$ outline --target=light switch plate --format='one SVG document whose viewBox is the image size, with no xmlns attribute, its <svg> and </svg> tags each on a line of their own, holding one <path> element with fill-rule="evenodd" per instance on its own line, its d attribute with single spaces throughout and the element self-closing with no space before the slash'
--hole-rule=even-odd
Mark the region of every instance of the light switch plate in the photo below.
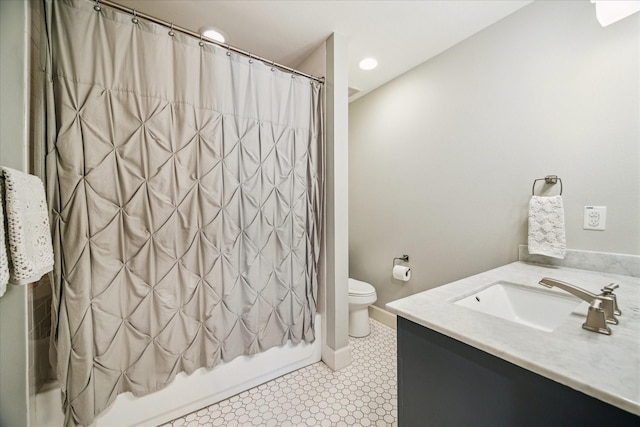
<svg viewBox="0 0 640 427">
<path fill-rule="evenodd" d="M 606 228 L 606 206 L 585 206 L 584 211 L 584 216 L 583 229 L 587 230 L 591 230 L 604 231 Z"/>
</svg>

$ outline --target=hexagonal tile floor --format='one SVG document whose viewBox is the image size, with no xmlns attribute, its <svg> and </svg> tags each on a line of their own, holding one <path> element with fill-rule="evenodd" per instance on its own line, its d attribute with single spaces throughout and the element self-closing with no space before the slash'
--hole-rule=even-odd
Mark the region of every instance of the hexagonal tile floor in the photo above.
<svg viewBox="0 0 640 427">
<path fill-rule="evenodd" d="M 350 338 L 352 364 L 336 373 L 321 362 L 306 367 L 241 393 L 230 398 L 177 419 L 163 426 L 164 427 L 226 426 L 378 426 L 397 426 L 396 337 L 395 330 L 371 319 L 371 334 L 363 338 Z"/>
</svg>

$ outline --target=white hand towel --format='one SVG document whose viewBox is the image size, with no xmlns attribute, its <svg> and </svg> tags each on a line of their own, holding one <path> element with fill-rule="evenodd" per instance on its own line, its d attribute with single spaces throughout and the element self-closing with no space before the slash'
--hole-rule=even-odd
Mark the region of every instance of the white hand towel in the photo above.
<svg viewBox="0 0 640 427">
<path fill-rule="evenodd" d="M 561 259 L 565 258 L 566 246 L 564 216 L 563 202 L 561 196 L 557 195 L 552 197 L 532 196 L 529 205 L 528 238 L 528 250 L 530 254 L 538 254 Z"/>
<path fill-rule="evenodd" d="M 4 211 L 3 207 L 4 203 L 4 187 L 3 180 L 0 176 L 0 297 L 5 294 L 7 284 L 10 276 L 5 235 L 5 228 Z"/>
<path fill-rule="evenodd" d="M 5 167 L 1 167 L 0 171 L 4 178 L 4 192 L 4 209 L 7 227 L 5 238 L 7 242 L 10 278 L 11 282 L 17 284 L 28 284 L 39 280 L 41 276 L 53 269 L 53 250 L 49 225 L 48 210 L 45 197 L 45 191 L 42 182 L 38 177 Z"/>
</svg>

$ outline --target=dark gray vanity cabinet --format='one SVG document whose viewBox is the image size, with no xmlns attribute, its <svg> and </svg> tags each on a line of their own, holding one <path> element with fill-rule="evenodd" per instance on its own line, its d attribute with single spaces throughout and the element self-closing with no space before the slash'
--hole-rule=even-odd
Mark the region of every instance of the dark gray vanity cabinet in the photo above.
<svg viewBox="0 0 640 427">
<path fill-rule="evenodd" d="M 619 426 L 640 426 L 640 417 L 513 364 L 473 347 L 398 316 L 398 407 L 399 427 L 489 426 L 493 427 L 552 426 L 600 427 Z"/>
</svg>

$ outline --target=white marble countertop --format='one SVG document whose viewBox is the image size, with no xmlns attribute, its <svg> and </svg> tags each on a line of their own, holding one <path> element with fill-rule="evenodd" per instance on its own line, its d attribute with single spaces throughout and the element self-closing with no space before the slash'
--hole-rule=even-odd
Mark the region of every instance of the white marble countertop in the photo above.
<svg viewBox="0 0 640 427">
<path fill-rule="evenodd" d="M 548 378 L 640 416 L 640 278 L 628 276 L 562 267 L 516 262 L 389 303 L 387 309 L 400 316 Z M 456 305 L 451 302 L 474 293 L 497 281 L 503 280 L 540 289 L 546 289 L 537 283 L 544 277 L 549 277 L 570 283 L 597 294 L 602 287 L 613 282 L 621 286 L 615 291 L 622 315 L 618 317 L 619 325 L 610 325 L 613 335 L 605 335 L 584 330 L 581 326 L 586 318 L 586 302 L 580 314 L 572 313 L 552 332 L 545 332 Z M 568 294 L 554 287 L 551 291 Z"/>
</svg>

